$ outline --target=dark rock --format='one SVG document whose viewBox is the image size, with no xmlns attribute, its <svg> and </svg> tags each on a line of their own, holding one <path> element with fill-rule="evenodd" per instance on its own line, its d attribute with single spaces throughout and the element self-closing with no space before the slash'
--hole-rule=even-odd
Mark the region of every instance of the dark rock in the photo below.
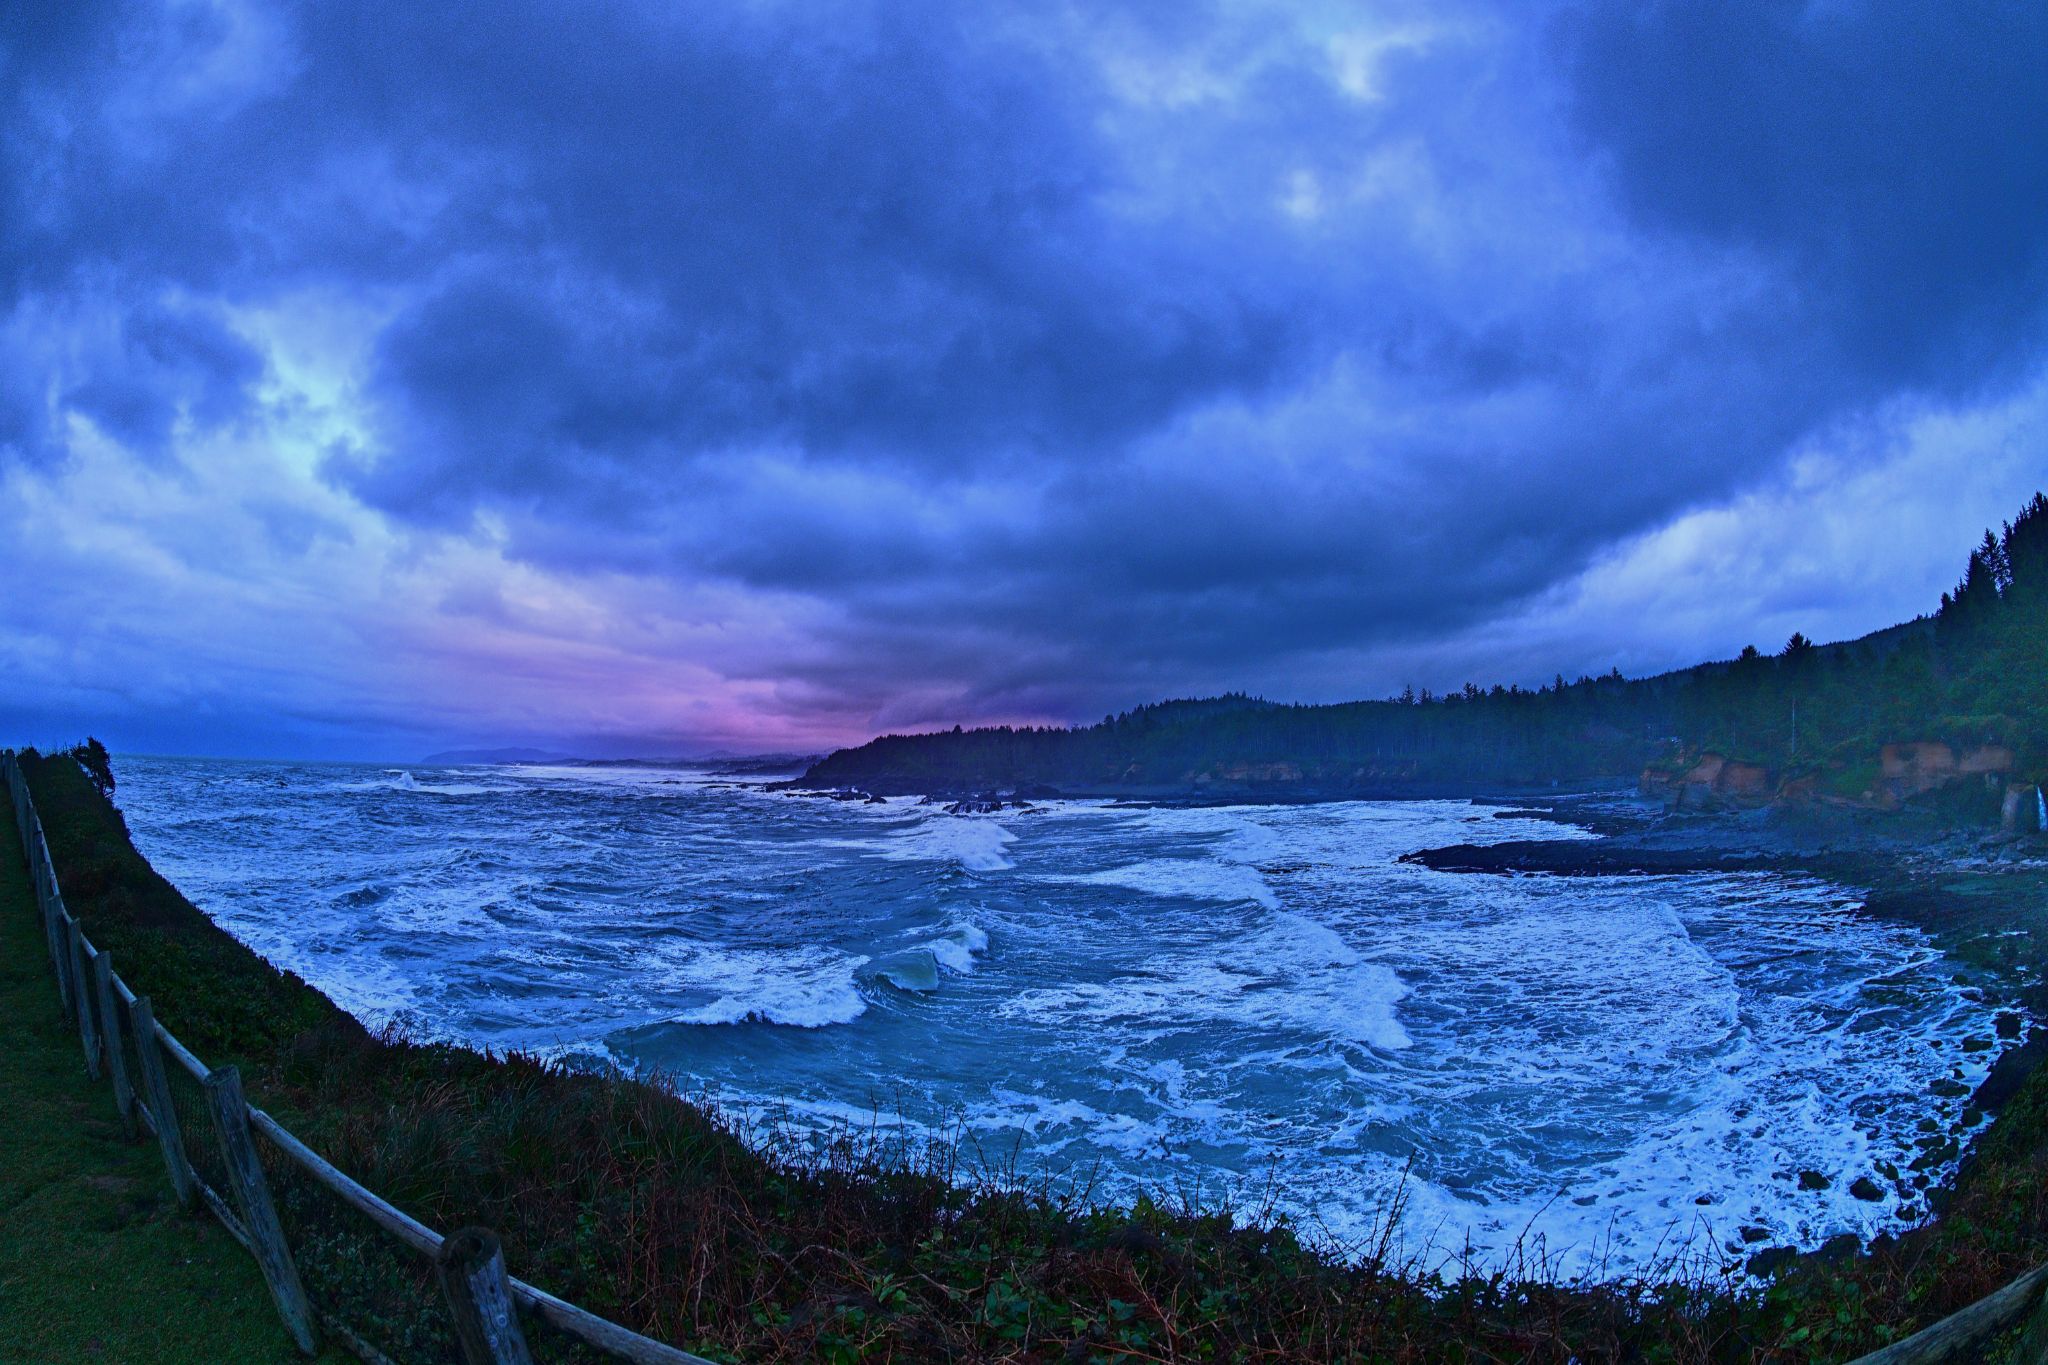
<svg viewBox="0 0 2048 1365">
<path fill-rule="evenodd" d="M 1818 1259 L 1826 1261 L 1835 1261 L 1846 1260 L 1855 1256 L 1861 1249 L 1862 1244 L 1859 1236 L 1853 1233 L 1845 1233 L 1830 1238 L 1815 1251 L 1814 1256 Z"/>
<path fill-rule="evenodd" d="M 1768 1229 L 1758 1226 L 1745 1226 L 1740 1229 L 1740 1237 L 1745 1244 L 1751 1244 L 1768 1241 L 1771 1235 Z"/>
<path fill-rule="evenodd" d="M 989 794 L 965 798 L 953 802 L 946 807 L 948 813 L 958 815 L 981 814 L 991 814 L 1001 811 L 1006 804 L 1002 798 Z"/>
<path fill-rule="evenodd" d="M 1931 1170 L 1955 1158 L 1960 1150 L 1953 1140 L 1945 1139 L 1928 1147 L 1910 1164 L 1909 1169 L 1916 1172 L 1921 1172 Z"/>
<path fill-rule="evenodd" d="M 1796 1260 L 1798 1254 L 1794 1249 L 1785 1247 L 1772 1247 L 1752 1255 L 1749 1259 L 1746 1267 L 1749 1274 L 1759 1278 L 1770 1278 Z"/>
<path fill-rule="evenodd" d="M 1868 1176 L 1860 1176 L 1849 1185 L 1849 1191 L 1853 1197 L 1869 1202 L 1879 1202 L 1884 1196 L 1884 1189 Z"/>
<path fill-rule="evenodd" d="M 1799 1172 L 1798 1181 L 1798 1188 L 1804 1191 L 1818 1191 L 1830 1189 L 1832 1183 L 1827 1176 L 1808 1170 Z"/>
<path fill-rule="evenodd" d="M 2006 1011 L 1999 1014 L 1994 1021 L 1994 1029 L 1998 1037 L 2005 1039 L 2014 1039 L 2020 1036 L 2023 1021 L 2021 1015 L 2013 1011 Z"/>
<path fill-rule="evenodd" d="M 1993 1066 L 1991 1071 L 1974 1096 L 1973 1105 L 1988 1112 L 1997 1112 L 2016 1093 L 2037 1064 L 2048 1054 L 2048 1039 L 2044 1039 L 2042 1031 L 2037 1031 L 2024 1042 L 2005 1051 Z"/>
</svg>

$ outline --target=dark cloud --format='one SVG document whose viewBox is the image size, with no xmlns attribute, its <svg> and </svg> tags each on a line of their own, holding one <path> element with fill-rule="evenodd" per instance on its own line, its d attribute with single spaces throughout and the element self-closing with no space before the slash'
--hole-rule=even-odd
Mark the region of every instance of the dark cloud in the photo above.
<svg viewBox="0 0 2048 1365">
<path fill-rule="evenodd" d="M 75 416 L 142 455 L 160 455 L 179 426 L 229 427 L 262 400 L 248 315 L 315 293 L 362 308 L 361 430 L 335 440 L 324 477 L 401 527 L 502 532 L 509 554 L 543 568 L 722 586 L 818 608 L 803 642 L 731 666 L 812 708 L 879 706 L 892 689 L 971 709 L 1086 714 L 1108 700 L 1282 675 L 1334 679 L 1332 659 L 1472 629 L 1561 584 L 1618 543 L 1764 480 L 1801 444 L 1889 403 L 1978 392 L 2039 363 L 2048 253 L 2048 19 L 2038 5 L 1894 8 L 1856 3 L 1520 7 L 1111 7 L 1098 11 L 937 4 L 495 5 L 489 14 L 405 4 L 137 4 L 14 5 L 0 17 L 7 136 L 0 147 L 0 459 L 48 461 Z M 322 539 L 284 519 L 280 545 Z"/>
<path fill-rule="evenodd" d="M 1740 5 L 1601 4 L 1574 11 L 1560 29 L 1570 47 L 1578 119 L 1597 149 L 1611 154 L 1629 205 L 1648 223 L 1752 248 L 1776 265 L 1793 290 L 1786 311 L 1828 331 L 1870 386 L 1969 387 L 2008 370 L 2022 337 L 2038 345 L 2048 287 L 2048 117 L 2048 7 L 2026 0 L 1956 6 L 1772 0 Z"/>
<path fill-rule="evenodd" d="M 464 156 L 507 169 L 504 184 L 486 186 L 476 274 L 440 280 L 393 325 L 378 353 L 401 456 L 356 479 L 366 497 L 400 514 L 451 512 L 447 495 L 523 498 L 576 459 L 674 469 L 734 447 L 785 443 L 818 457 L 912 463 L 938 479 L 987 458 L 1079 458 L 1153 426 L 1188 402 L 1266 383 L 1289 356 L 1289 301 L 1240 288 L 1227 260 L 1164 260 L 1099 207 L 1108 171 L 1084 121 L 1091 95 L 1068 74 L 1015 47 L 995 51 L 951 13 L 891 7 L 825 21 L 792 11 L 758 30 L 672 28 L 613 13 L 565 43 L 516 20 L 461 45 L 465 67 L 457 82 L 420 75 L 433 107 L 412 117 L 470 142 Z M 424 61 L 455 46 L 447 33 L 414 33 L 401 45 Z M 515 421 L 494 417 L 516 387 Z M 809 37 L 814 24 L 852 39 Z"/>
<path fill-rule="evenodd" d="M 252 347 L 217 320 L 204 313 L 143 303 L 131 307 L 115 324 L 119 334 L 102 354 L 95 356 L 82 381 L 61 394 L 58 404 L 92 419 L 108 434 L 139 453 L 159 458 L 167 450 L 175 423 L 182 418 L 202 427 L 220 426 L 245 411 L 262 371 L 262 359 Z"/>
</svg>

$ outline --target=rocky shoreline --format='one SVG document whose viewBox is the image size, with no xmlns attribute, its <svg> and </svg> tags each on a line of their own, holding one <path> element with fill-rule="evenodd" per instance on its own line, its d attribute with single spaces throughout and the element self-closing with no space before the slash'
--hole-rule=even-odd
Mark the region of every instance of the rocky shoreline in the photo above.
<svg viewBox="0 0 2048 1365">
<path fill-rule="evenodd" d="M 1908 813 L 1878 813 L 1830 807 L 1778 806 L 1711 815 L 1672 813 L 1653 801 L 1598 793 L 1497 810 L 1497 816 L 1545 819 L 1593 831 L 1595 838 L 1519 840 L 1487 845 L 1461 844 L 1415 851 L 1401 860 L 1449 873 L 1492 875 L 1660 876 L 1773 871 L 1819 877 L 1863 892 L 1863 912 L 1920 927 L 1992 1004 L 2006 1007 L 1997 1016 L 1997 1039 L 1958 1039 L 1965 1050 L 2002 1046 L 2000 1058 L 1970 1098 L 1964 1124 L 1929 1150 L 1953 1157 L 1956 1144 L 1970 1147 L 1952 1181 L 1922 1189 L 1930 1210 L 1939 1215 L 1976 1156 L 2008 1123 L 2033 1124 L 2038 1114 L 2007 1115 L 2007 1107 L 2048 1055 L 2048 854 L 2039 841 L 1952 826 Z M 1751 1272 L 1769 1275 L 1799 1255 L 1771 1247 L 1750 1258 Z M 1858 1239 L 1845 1236 L 1807 1255 L 1828 1259 L 1856 1253 Z M 1800 1172 L 1801 1182 L 1827 1179 L 1818 1173 Z M 2035 1135 L 2006 1133 L 2031 1147 Z"/>
</svg>

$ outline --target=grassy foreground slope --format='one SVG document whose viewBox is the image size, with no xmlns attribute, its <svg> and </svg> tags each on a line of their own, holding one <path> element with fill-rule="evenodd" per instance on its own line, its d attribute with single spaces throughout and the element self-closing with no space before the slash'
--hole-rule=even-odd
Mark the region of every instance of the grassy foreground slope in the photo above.
<svg viewBox="0 0 2048 1365">
<path fill-rule="evenodd" d="M 0 1360 L 15 1365 L 99 1360 L 147 1365 L 205 1362 L 241 1365 L 300 1360 L 279 1323 L 259 1271 L 242 1247 L 213 1220 L 180 1212 L 154 1143 L 125 1141 L 109 1087 L 86 1079 L 77 1032 L 62 1016 L 14 823 L 0 818 L 0 1098 Z"/>
<path fill-rule="evenodd" d="M 68 756 L 25 761 L 70 906 L 172 1029 L 210 1061 L 241 1063 L 254 1101 L 276 1113 L 344 1169 L 436 1227 L 475 1222 L 500 1230 L 514 1272 L 591 1308 L 703 1353 L 753 1361 L 860 1360 L 1722 1361 L 1844 1359 L 1963 1306 L 2048 1254 L 2048 1185 L 2041 1160 L 2048 1096 L 2037 1074 L 2008 1107 L 1936 1229 L 1854 1256 L 1796 1261 L 1766 1290 L 1734 1295 L 1707 1282 L 1558 1286 L 1540 1273 L 1433 1279 L 1362 1247 L 1342 1259 L 1308 1248 L 1288 1229 L 1150 1205 L 1110 1213 L 976 1178 L 945 1153 L 913 1158 L 853 1139 L 820 1156 L 746 1146 L 714 1115 L 653 1086 L 372 1035 L 300 979 L 274 969 L 212 924 L 148 867 L 129 842 L 121 816 Z M 317 1295 L 349 1301 L 359 1290 L 347 1256 L 304 1270 Z"/>
</svg>

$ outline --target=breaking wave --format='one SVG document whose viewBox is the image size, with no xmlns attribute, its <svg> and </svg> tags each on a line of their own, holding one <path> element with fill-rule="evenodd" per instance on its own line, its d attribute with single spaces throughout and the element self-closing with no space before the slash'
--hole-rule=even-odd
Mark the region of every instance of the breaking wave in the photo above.
<svg viewBox="0 0 2048 1365">
<path fill-rule="evenodd" d="M 1927 1216 L 1926 1189 L 1953 1168 L 1968 1098 L 2007 1044 L 1982 994 L 1917 931 L 1860 915 L 1855 895 L 1825 882 L 1763 874 L 1626 879 L 1453 877 L 1397 861 L 1419 846 L 1574 833 L 1453 801 L 1178 809 L 1051 801 L 1026 814 L 954 816 L 906 801 L 832 803 L 675 768 L 429 770 L 131 759 L 123 769 L 123 800 L 142 850 L 226 928 L 367 1020 L 480 1046 L 614 1060 L 825 1127 L 864 1113 L 935 1135 L 962 1123 L 988 1151 L 1016 1150 L 1027 1171 L 1090 1170 L 1106 1199 L 1171 1188 L 1270 1190 L 1278 1210 L 1339 1240 L 1367 1237 L 1403 1205 L 1402 1246 L 1496 1259 L 1539 1246 L 1561 1273 L 1632 1270 L 1691 1242 L 1730 1254 L 1898 1229 Z"/>
</svg>

